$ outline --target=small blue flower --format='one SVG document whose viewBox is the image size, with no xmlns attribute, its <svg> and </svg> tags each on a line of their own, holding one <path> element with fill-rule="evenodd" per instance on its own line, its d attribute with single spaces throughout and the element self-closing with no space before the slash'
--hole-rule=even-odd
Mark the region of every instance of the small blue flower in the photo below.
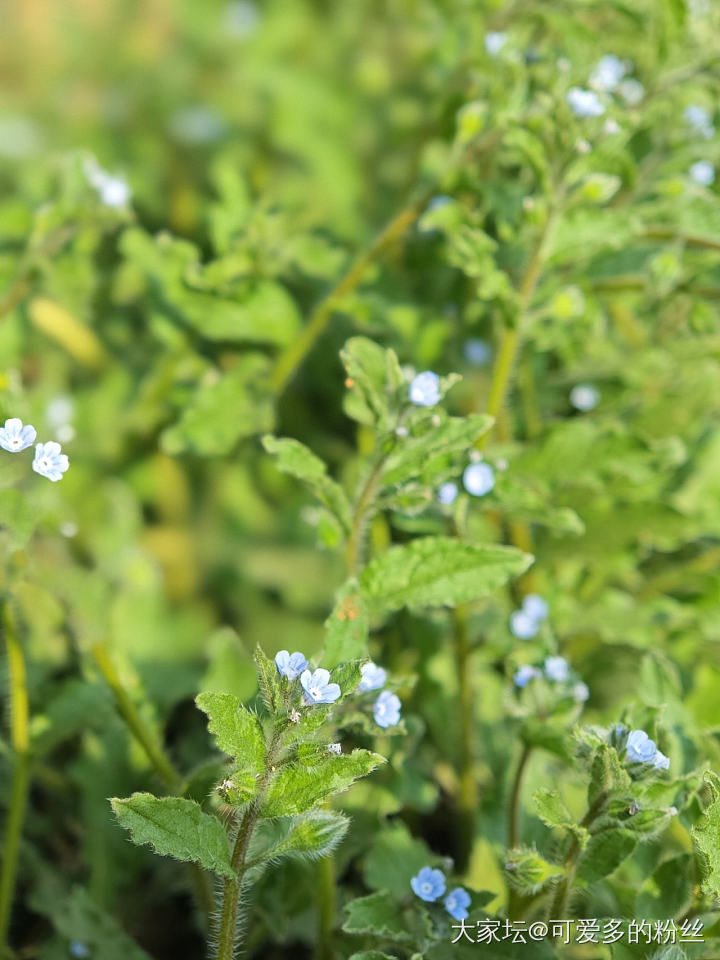
<svg viewBox="0 0 720 960">
<path fill-rule="evenodd" d="M 692 180 L 699 185 L 704 186 L 708 186 L 712 185 L 715 179 L 715 171 L 713 165 L 707 161 L 697 161 L 690 166 L 689 170 L 689 174 Z"/>
<path fill-rule="evenodd" d="M 32 465 L 33 470 L 54 482 L 59 481 L 69 466 L 69 461 L 67 456 L 61 452 L 61 445 L 53 440 L 45 443 L 37 443 L 35 450 L 35 455 Z"/>
<path fill-rule="evenodd" d="M 593 91 L 575 87 L 568 89 L 566 96 L 566 100 L 574 114 L 580 117 L 587 118 L 600 116 L 605 113 L 605 108 L 597 94 Z"/>
<path fill-rule="evenodd" d="M 338 684 L 330 682 L 330 674 L 328 670 L 323 668 L 318 668 L 313 672 L 308 669 L 304 670 L 300 677 L 300 681 L 305 693 L 304 700 L 306 704 L 331 704 L 341 696 L 341 690 Z"/>
<path fill-rule="evenodd" d="M 622 81 L 618 87 L 618 91 L 628 105 L 635 106 L 641 102 L 645 94 L 645 90 L 642 84 L 637 80 L 633 78 L 629 78 Z"/>
<path fill-rule="evenodd" d="M 386 690 L 379 695 L 374 704 L 373 710 L 375 722 L 382 728 L 387 728 L 395 725 L 400 721 L 401 703 L 399 698 L 394 694 Z"/>
<path fill-rule="evenodd" d="M 466 362 L 474 366 L 482 366 L 488 363 L 491 357 L 492 353 L 490 346 L 485 340 L 478 338 L 470 338 L 464 343 L 463 354 Z"/>
<path fill-rule="evenodd" d="M 426 371 L 416 375 L 412 381 L 409 388 L 409 398 L 411 403 L 420 406 L 432 406 L 438 403 L 440 399 L 440 379 L 438 375 L 431 371 Z"/>
<path fill-rule="evenodd" d="M 593 71 L 590 78 L 590 85 L 593 89 L 604 92 L 610 92 L 615 89 L 627 72 L 627 68 L 624 62 L 611 53 L 602 57 Z"/>
<path fill-rule="evenodd" d="M 372 662 L 361 665 L 361 680 L 357 688 L 358 692 L 365 692 L 377 690 L 381 688 L 385 685 L 387 678 L 386 671 Z"/>
<path fill-rule="evenodd" d="M 598 404 L 600 399 L 600 393 L 592 384 L 578 384 L 571 390 L 569 399 L 572 406 L 576 409 L 582 412 L 588 412 L 595 408 Z"/>
<path fill-rule="evenodd" d="M 464 920 L 468 917 L 471 900 L 470 896 L 464 888 L 460 887 L 452 889 L 443 901 L 446 910 L 455 920 L 460 921 Z"/>
<path fill-rule="evenodd" d="M 544 664 L 546 676 L 552 681 L 560 683 L 564 682 L 568 679 L 569 673 L 569 669 L 567 661 L 563 657 L 557 656 L 547 657 Z"/>
<path fill-rule="evenodd" d="M 485 44 L 486 52 L 491 56 L 495 56 L 500 52 L 507 42 L 507 32 L 492 31 L 485 34 Z"/>
<path fill-rule="evenodd" d="M 525 640 L 530 639 L 536 635 L 539 629 L 539 621 L 524 610 L 515 610 L 510 617 L 510 629 L 514 636 L 520 639 Z"/>
<path fill-rule="evenodd" d="M 468 493 L 474 496 L 481 497 L 485 495 L 491 491 L 495 484 L 495 477 L 493 469 L 489 464 L 482 462 L 468 464 L 463 474 L 463 484 Z"/>
<path fill-rule="evenodd" d="M 541 675 L 541 671 L 536 667 L 529 665 L 522 665 L 516 672 L 514 678 L 514 684 L 519 688 L 524 688 L 533 679 Z"/>
<path fill-rule="evenodd" d="M 451 505 L 455 500 L 459 491 L 458 485 L 451 481 L 447 481 L 440 486 L 437 493 L 438 500 L 442 505 L 447 506 Z"/>
<path fill-rule="evenodd" d="M 715 132 L 714 127 L 711 121 L 711 116 L 708 110 L 699 105 L 689 105 L 685 110 L 683 115 L 685 120 L 692 129 L 706 139 L 711 139 Z"/>
<path fill-rule="evenodd" d="M 590 693 L 588 685 L 581 681 L 574 685 L 573 690 L 573 695 L 576 701 L 583 703 L 589 699 Z"/>
<path fill-rule="evenodd" d="M 84 942 L 77 940 L 71 940 L 68 947 L 68 951 L 70 955 L 75 960 L 84 960 L 84 958 L 89 958 L 91 954 L 90 950 Z"/>
<path fill-rule="evenodd" d="M 275 657 L 275 663 L 279 673 L 293 682 L 307 668 L 308 663 L 304 655 L 298 651 L 291 654 L 286 650 L 280 650 Z"/>
<path fill-rule="evenodd" d="M 413 892 L 421 899 L 426 902 L 433 902 L 437 900 L 445 893 L 446 885 L 446 881 L 443 874 L 440 870 L 425 866 L 410 881 Z"/>
<path fill-rule="evenodd" d="M 119 177 L 113 177 L 99 166 L 95 158 L 90 158 L 85 165 L 85 171 L 88 181 L 96 190 L 102 203 L 106 206 L 117 209 L 126 207 L 130 200 L 131 194 L 130 188 L 126 181 Z"/>
<path fill-rule="evenodd" d="M 670 763 L 670 759 L 658 749 L 657 749 L 654 757 L 652 761 L 654 768 L 658 770 L 665 770 L 669 769 Z"/>
<path fill-rule="evenodd" d="M 36 429 L 31 425 L 24 425 L 20 419 L 16 418 L 12 418 L 5 421 L 4 427 L 0 428 L 0 447 L 11 453 L 19 452 L 34 444 L 36 437 Z"/>
<path fill-rule="evenodd" d="M 342 755 L 342 747 L 340 742 L 334 742 L 328 744 L 328 751 L 335 755 Z"/>
<path fill-rule="evenodd" d="M 549 608 L 547 602 L 538 594 L 532 593 L 525 596 L 522 603 L 522 608 L 525 613 L 536 621 L 540 621 L 546 619 L 549 612 Z"/>
<path fill-rule="evenodd" d="M 626 752 L 628 760 L 635 763 L 642 763 L 653 762 L 656 752 L 656 743 L 642 730 L 632 730 L 628 735 L 626 746 Z"/>
</svg>

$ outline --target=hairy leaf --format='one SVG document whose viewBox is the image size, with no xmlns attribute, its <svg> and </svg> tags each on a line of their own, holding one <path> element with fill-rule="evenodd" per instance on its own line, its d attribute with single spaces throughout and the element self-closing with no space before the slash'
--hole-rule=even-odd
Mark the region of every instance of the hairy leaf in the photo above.
<svg viewBox="0 0 720 960">
<path fill-rule="evenodd" d="M 208 715 L 209 721 L 208 727 L 219 747 L 223 752 L 234 758 L 240 768 L 251 775 L 259 775 L 264 771 L 265 751 L 265 744 L 263 732 L 257 715 L 245 708 L 238 698 L 230 694 L 205 692 L 196 697 L 197 706 Z"/>
<path fill-rule="evenodd" d="M 385 762 L 383 757 L 369 751 L 358 749 L 349 754 L 329 755 L 316 765 L 308 767 L 300 763 L 293 763 L 281 768 L 271 782 L 261 812 L 264 817 L 271 817 L 302 813 L 316 806 L 324 800 L 349 788 L 356 779 L 367 775 L 380 764 Z"/>
</svg>

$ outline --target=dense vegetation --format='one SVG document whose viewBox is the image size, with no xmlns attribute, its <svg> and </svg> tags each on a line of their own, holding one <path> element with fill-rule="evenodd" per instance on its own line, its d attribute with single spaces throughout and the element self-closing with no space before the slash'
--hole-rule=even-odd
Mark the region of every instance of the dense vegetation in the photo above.
<svg viewBox="0 0 720 960">
<path fill-rule="evenodd" d="M 4 17 L 0 152 L 0 533 L 2 545 L 3 723 L 0 757 L 0 950 L 9 958 L 124 960 L 245 956 L 369 960 L 563 958 L 683 960 L 720 956 L 720 504 L 720 204 L 717 187 L 720 8 L 702 0 L 482 2 L 478 0 L 271 0 L 260 2 L 25 0 Z"/>
</svg>

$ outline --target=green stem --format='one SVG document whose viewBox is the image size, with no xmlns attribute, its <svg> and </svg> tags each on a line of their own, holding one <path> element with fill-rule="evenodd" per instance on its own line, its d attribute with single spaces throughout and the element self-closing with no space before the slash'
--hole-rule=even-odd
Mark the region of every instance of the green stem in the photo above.
<svg viewBox="0 0 720 960">
<path fill-rule="evenodd" d="M 163 750 L 153 732 L 147 725 L 121 681 L 106 649 L 103 645 L 97 644 L 92 649 L 93 659 L 113 694 L 118 711 L 125 722 L 131 734 L 142 748 L 155 771 L 168 790 L 174 794 L 180 794 L 182 786 L 181 776 Z M 210 918 L 214 910 L 214 897 L 210 878 L 207 872 L 197 864 L 189 864 L 189 870 L 191 874 L 195 897 L 205 929 L 209 928 Z"/>
<path fill-rule="evenodd" d="M 2 869 L 0 876 L 0 949 L 5 953 L 9 952 L 8 938 L 18 859 L 27 804 L 30 774 L 29 729 L 29 709 L 25 663 L 22 650 L 10 609 L 6 603 L 3 610 L 3 629 L 6 644 L 10 692 L 10 739 L 13 752 L 13 773 L 10 802 L 5 829 Z"/>
<path fill-rule="evenodd" d="M 352 577 L 356 574 L 361 558 L 363 535 L 372 501 L 386 458 L 384 454 L 377 457 L 370 470 L 357 497 L 350 532 L 346 546 L 345 559 L 347 575 Z"/>
<path fill-rule="evenodd" d="M 332 943 L 332 939 L 336 910 L 336 885 L 334 856 L 330 855 L 320 860 L 318 867 L 318 929 L 317 960 L 334 960 L 335 954 Z"/>
<path fill-rule="evenodd" d="M 524 741 L 513 783 L 509 808 L 508 835 L 508 845 L 511 850 L 519 844 L 520 832 L 519 826 L 520 820 L 520 798 L 523 776 L 532 752 L 532 746 Z"/>
<path fill-rule="evenodd" d="M 471 856 L 479 794 L 474 772 L 475 749 L 474 694 L 470 664 L 470 645 L 468 627 L 468 611 L 466 605 L 456 607 L 454 619 L 454 652 L 458 693 L 459 740 L 458 771 L 459 782 L 457 802 L 458 808 L 457 820 L 458 825 L 455 861 L 458 869 L 462 873 L 468 865 Z"/>
</svg>

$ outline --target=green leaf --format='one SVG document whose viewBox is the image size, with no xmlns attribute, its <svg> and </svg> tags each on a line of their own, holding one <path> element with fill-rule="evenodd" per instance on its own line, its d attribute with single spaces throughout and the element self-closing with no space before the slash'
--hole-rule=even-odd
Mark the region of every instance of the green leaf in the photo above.
<svg viewBox="0 0 720 960">
<path fill-rule="evenodd" d="M 292 763 L 280 769 L 270 783 L 261 812 L 262 816 L 275 817 L 302 813 L 311 809 L 330 797 L 347 790 L 356 779 L 367 775 L 380 764 L 385 762 L 384 758 L 370 751 L 358 749 L 349 754 L 337 755 L 328 754 L 322 761 L 310 767 L 297 763 Z"/>
<path fill-rule="evenodd" d="M 369 621 L 366 604 L 362 595 L 358 592 L 356 584 L 349 584 L 341 591 L 332 613 L 325 623 L 326 636 L 322 663 L 329 668 L 346 661 L 361 659 L 367 655 L 367 647 L 369 632 Z"/>
<path fill-rule="evenodd" d="M 699 855 L 702 879 L 702 889 L 709 896 L 720 899 L 720 777 L 712 771 L 706 771 L 704 781 L 711 793 L 711 800 L 698 824 L 692 828 L 692 836 Z"/>
<path fill-rule="evenodd" d="M 193 801 L 175 797 L 165 797 L 159 798 L 147 793 L 136 793 L 125 799 L 113 798 L 110 802 L 121 825 L 130 832 L 133 842 L 139 845 L 150 844 L 158 854 L 172 857 L 179 860 L 196 862 L 222 876 L 234 879 L 236 874 L 231 865 L 228 840 L 224 827 L 216 817 L 203 813 L 199 805 Z"/>
<path fill-rule="evenodd" d="M 587 830 L 576 823 L 575 819 L 567 808 L 557 792 L 543 788 L 533 793 L 533 801 L 538 814 L 545 824 L 552 828 L 562 828 L 576 835 L 582 843 L 588 837 Z"/>
<path fill-rule="evenodd" d="M 398 960 L 394 955 L 390 955 L 376 950 L 371 950 L 353 954 L 350 958 L 350 960 Z"/>
<path fill-rule="evenodd" d="M 349 819 L 340 813 L 322 809 L 318 809 L 293 817 L 282 817 L 276 820 L 261 822 L 257 828 L 250 854 L 251 860 L 268 861 L 290 856 L 309 859 L 317 859 L 330 854 L 344 838 L 349 825 Z"/>
<path fill-rule="evenodd" d="M 1 489 L 0 494 L 0 529 L 9 539 L 12 549 L 21 549 L 25 547 L 31 538 L 39 518 L 36 504 L 22 491 L 15 489 Z"/>
<path fill-rule="evenodd" d="M 612 873 L 634 850 L 639 840 L 639 836 L 632 831 L 621 828 L 616 828 L 602 831 L 592 835 L 579 861 L 578 872 L 579 879 L 589 883 L 602 879 Z"/>
<path fill-rule="evenodd" d="M 356 899 L 347 904 L 345 908 L 348 916 L 342 928 L 346 932 L 356 934 L 370 934 L 379 938 L 384 938 L 396 941 L 405 941 L 411 939 L 411 935 L 402 915 L 394 901 L 387 892 L 380 892 L 368 896 Z"/>
<path fill-rule="evenodd" d="M 337 683 L 341 689 L 341 699 L 354 692 L 362 679 L 361 666 L 363 661 L 357 660 L 340 664 L 332 669 L 330 678 L 331 682 Z"/>
<path fill-rule="evenodd" d="M 345 399 L 345 411 L 359 422 L 371 425 L 375 424 L 381 432 L 388 428 L 391 410 L 406 385 L 394 350 L 386 350 L 367 338 L 355 337 L 347 341 L 340 354 L 351 384 Z"/>
<path fill-rule="evenodd" d="M 228 755 L 234 758 L 238 766 L 250 775 L 259 776 L 264 771 L 265 755 L 265 742 L 262 728 L 256 714 L 246 709 L 238 698 L 230 694 L 206 692 L 197 696 L 196 701 L 199 708 L 208 715 L 209 721 L 208 728 L 213 735 L 219 748 Z"/>
<path fill-rule="evenodd" d="M 418 539 L 407 545 L 393 547 L 372 560 L 363 571 L 360 578 L 360 585 L 372 615 L 383 615 L 404 607 L 425 607 L 452 606 L 482 598 L 504 585 L 508 580 L 523 573 L 533 561 L 532 557 L 512 547 L 476 545 L 445 537 L 428 537 Z"/>
<path fill-rule="evenodd" d="M 268 709 L 272 713 L 276 713 L 279 709 L 282 702 L 282 694 L 281 679 L 275 663 L 267 657 L 261 647 L 257 646 L 254 655 L 258 678 L 258 683 L 262 699 Z"/>
<path fill-rule="evenodd" d="M 338 521 L 345 532 L 349 531 L 351 524 L 351 508 L 345 493 L 338 483 L 328 476 L 325 463 L 300 442 L 293 439 L 265 436 L 262 442 L 267 452 L 275 457 L 276 466 L 281 471 L 291 475 L 304 482 L 318 499 Z"/>
<path fill-rule="evenodd" d="M 631 783 L 629 775 L 614 748 L 602 742 L 598 747 L 593 757 L 591 765 L 591 776 L 588 788 L 588 806 L 593 807 L 604 798 L 618 794 L 623 795 L 628 793 Z"/>
<path fill-rule="evenodd" d="M 465 418 L 448 418 L 437 426 L 433 426 L 431 421 L 424 424 L 424 432 L 417 436 L 411 435 L 398 441 L 396 448 L 387 460 L 382 475 L 382 485 L 400 484 L 419 477 L 431 482 L 438 471 L 434 467 L 435 458 L 444 458 L 453 453 L 464 453 L 473 446 L 476 440 L 487 432 L 493 424 L 493 418 L 487 415 L 473 415 Z"/>
<path fill-rule="evenodd" d="M 374 836 L 369 852 L 364 859 L 363 872 L 366 884 L 372 890 L 386 890 L 395 897 L 401 898 L 407 894 L 410 889 L 410 880 L 424 866 L 432 862 L 432 855 L 424 842 L 412 836 L 408 828 L 403 823 L 395 823 Z"/>
<path fill-rule="evenodd" d="M 556 864 L 552 864 L 543 858 L 534 848 L 524 847 L 511 849 L 505 864 L 506 877 L 511 886 L 522 894 L 528 896 L 535 895 L 564 873 L 564 868 Z"/>
</svg>

